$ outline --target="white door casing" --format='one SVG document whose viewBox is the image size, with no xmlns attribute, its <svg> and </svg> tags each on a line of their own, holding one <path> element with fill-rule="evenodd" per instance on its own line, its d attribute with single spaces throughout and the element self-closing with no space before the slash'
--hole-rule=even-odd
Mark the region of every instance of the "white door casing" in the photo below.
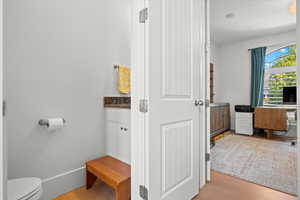
<svg viewBox="0 0 300 200">
<path fill-rule="evenodd" d="M 145 24 L 139 22 L 139 15 L 141 10 L 145 8 L 145 4 L 144 0 L 132 0 L 132 18 L 131 59 L 131 126 L 131 199 L 136 200 L 143 200 L 139 195 L 139 185 L 145 185 L 145 129 L 145 114 L 139 111 L 139 100 L 145 98 Z"/>
<path fill-rule="evenodd" d="M 4 119 L 2 115 L 3 111 L 3 106 L 1 106 L 0 109 L 0 114 L 1 112 L 0 119 L 0 200 L 5 199 L 7 199 L 7 164 L 6 143 L 6 139 L 3 125 L 4 125 L 3 121 Z M 0 53 L 0 94 L 1 100 L 3 103 L 4 98 L 3 97 L 3 77 L 4 79 L 3 72 L 3 49 L 4 51 L 3 42 L 3 0 L 0 0 L 0 10 L 1 14 L 0 19 L 0 36 L 1 34 L 0 44 L 1 48 Z"/>
<path fill-rule="evenodd" d="M 153 0 L 145 2 L 149 12 L 149 18 L 146 23 L 146 55 L 146 97 L 149 102 L 149 110 L 146 116 L 146 140 L 145 144 L 146 152 L 146 185 L 149 190 L 149 199 L 162 200 L 187 200 L 197 195 L 199 190 L 200 162 L 205 166 L 204 160 L 205 147 L 201 147 L 202 151 L 200 157 L 200 134 L 205 145 L 205 138 L 203 130 L 205 130 L 205 108 L 202 106 L 195 107 L 195 100 L 199 99 L 204 100 L 205 96 L 205 65 L 205 57 L 204 53 L 205 39 L 205 20 L 201 19 L 203 12 L 203 0 Z"/>
<path fill-rule="evenodd" d="M 210 7 L 209 0 L 205 0 L 205 14 L 204 19 L 205 17 L 205 24 L 206 36 L 205 38 L 206 42 L 205 53 L 206 51 L 205 57 L 206 55 L 205 61 L 206 59 L 206 78 L 204 78 L 206 81 L 206 102 L 209 106 L 211 96 L 210 81 L 211 75 L 210 71 L 210 67 L 211 59 L 210 60 L 211 55 L 210 50 L 211 52 L 210 41 Z M 210 135 L 211 130 L 210 123 L 211 125 L 210 114 L 210 108 L 208 105 L 206 108 L 206 116 L 205 114 L 206 122 L 206 128 L 205 133 L 206 131 L 206 145 L 205 143 L 206 150 L 206 154 L 210 155 L 210 142 L 211 144 Z M 210 159 L 206 160 L 205 159 L 206 165 L 205 173 L 206 175 L 206 182 L 210 181 L 211 179 L 211 163 Z M 206 183 L 200 183 L 200 186 L 204 186 L 202 185 Z"/>
</svg>

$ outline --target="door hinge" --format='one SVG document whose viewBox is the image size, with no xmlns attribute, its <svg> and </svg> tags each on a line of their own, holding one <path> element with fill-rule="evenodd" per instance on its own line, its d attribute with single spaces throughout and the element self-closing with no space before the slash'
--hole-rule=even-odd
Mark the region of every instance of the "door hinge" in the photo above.
<svg viewBox="0 0 300 200">
<path fill-rule="evenodd" d="M 139 194 L 142 199 L 147 200 L 148 200 L 148 190 L 144 185 L 140 185 L 139 188 Z"/>
<path fill-rule="evenodd" d="M 209 53 L 210 47 L 210 45 L 207 41 L 205 44 L 205 52 L 206 54 Z"/>
<path fill-rule="evenodd" d="M 141 101 L 140 99 L 139 108 L 140 112 L 146 113 L 147 111 L 148 113 L 148 100 L 144 99 L 142 99 Z"/>
<path fill-rule="evenodd" d="M 141 23 L 145 23 L 148 18 L 148 8 L 146 8 L 142 9 L 139 13 L 139 22 Z"/>
<path fill-rule="evenodd" d="M 211 154 L 207 153 L 205 155 L 205 160 L 206 162 L 210 161 L 210 155 Z"/>
<path fill-rule="evenodd" d="M 210 100 L 209 99 L 205 99 L 205 106 L 208 107 L 210 106 Z"/>
<path fill-rule="evenodd" d="M 2 113 L 2 115 L 5 116 L 6 114 L 6 106 L 7 108 L 6 102 L 7 101 L 3 100 L 2 110 L 3 108 Z"/>
</svg>

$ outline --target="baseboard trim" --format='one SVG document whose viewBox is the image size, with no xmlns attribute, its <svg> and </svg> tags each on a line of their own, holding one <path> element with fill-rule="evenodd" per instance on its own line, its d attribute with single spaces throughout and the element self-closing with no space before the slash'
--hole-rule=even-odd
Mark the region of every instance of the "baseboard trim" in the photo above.
<svg viewBox="0 0 300 200">
<path fill-rule="evenodd" d="M 46 182 L 53 181 L 55 179 L 60 178 L 67 175 L 77 172 L 81 170 L 85 169 L 85 166 L 72 170 L 68 171 L 69 172 L 62 173 L 52 177 L 44 179 L 44 180 L 41 181 L 44 183 L 48 183 Z"/>
<path fill-rule="evenodd" d="M 60 195 L 80 187 L 84 185 L 85 183 L 85 166 L 79 168 L 71 170 L 43 180 L 43 196 L 42 200 L 51 200 L 56 197 Z"/>
</svg>

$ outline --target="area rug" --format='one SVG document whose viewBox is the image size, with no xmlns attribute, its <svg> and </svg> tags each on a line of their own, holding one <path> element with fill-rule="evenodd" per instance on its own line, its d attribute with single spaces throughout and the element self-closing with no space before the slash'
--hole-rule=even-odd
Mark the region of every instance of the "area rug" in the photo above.
<svg viewBox="0 0 300 200">
<path fill-rule="evenodd" d="M 216 145 L 211 149 L 212 165 L 212 169 L 219 172 L 233 176 L 280 191 L 291 194 L 296 195 L 297 191 L 297 181 L 296 177 L 297 173 L 296 160 L 296 146 L 291 146 L 289 142 L 274 141 L 265 139 L 251 137 L 251 136 L 229 135 L 216 141 Z"/>
</svg>

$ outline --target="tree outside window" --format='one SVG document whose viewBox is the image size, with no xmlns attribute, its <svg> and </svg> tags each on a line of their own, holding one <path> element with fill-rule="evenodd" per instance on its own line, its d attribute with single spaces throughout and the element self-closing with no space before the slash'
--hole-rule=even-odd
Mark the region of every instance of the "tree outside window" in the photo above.
<svg viewBox="0 0 300 200">
<path fill-rule="evenodd" d="M 297 69 L 296 53 L 297 55 L 296 45 L 292 45 L 284 48 L 282 48 L 270 53 L 266 57 L 265 68 L 264 91 L 264 105 L 279 105 L 283 103 L 283 88 L 290 86 L 297 86 L 297 77 L 296 73 Z"/>
</svg>

